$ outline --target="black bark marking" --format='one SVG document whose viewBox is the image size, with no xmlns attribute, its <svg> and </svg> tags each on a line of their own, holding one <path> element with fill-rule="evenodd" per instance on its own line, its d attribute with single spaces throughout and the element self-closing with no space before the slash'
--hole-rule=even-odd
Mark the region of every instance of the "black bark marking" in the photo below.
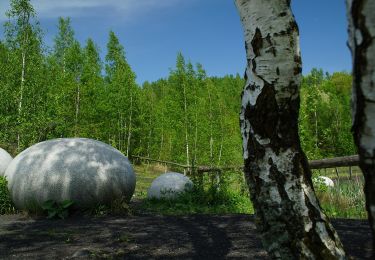
<svg viewBox="0 0 375 260">
<path fill-rule="evenodd" d="M 280 71 L 278 66 L 276 69 L 276 73 L 279 77 L 280 74 Z"/>
<path fill-rule="evenodd" d="M 295 65 L 294 70 L 294 75 L 297 75 L 301 73 L 302 71 L 302 60 L 300 55 L 295 55 L 294 58 Z"/>
<path fill-rule="evenodd" d="M 259 135 L 263 138 L 268 138 L 273 139 L 276 134 L 275 131 L 278 122 L 277 103 L 275 97 L 275 90 L 265 82 L 265 84 L 262 90 L 257 99 L 256 104 L 252 107 L 249 103 L 245 111 L 245 117 L 248 118 L 252 125 L 254 132 Z"/>
<path fill-rule="evenodd" d="M 259 28 L 256 28 L 254 36 L 251 42 L 252 47 L 255 55 L 258 56 L 260 55 L 260 50 L 262 49 L 263 45 L 263 40 L 261 32 Z"/>
<path fill-rule="evenodd" d="M 270 47 L 269 48 L 266 52 L 269 53 L 269 52 L 273 54 L 274 57 L 276 57 L 277 51 L 276 53 L 276 48 L 273 46 L 270 34 L 267 34 L 267 36 L 265 38 L 266 41 Z"/>
</svg>

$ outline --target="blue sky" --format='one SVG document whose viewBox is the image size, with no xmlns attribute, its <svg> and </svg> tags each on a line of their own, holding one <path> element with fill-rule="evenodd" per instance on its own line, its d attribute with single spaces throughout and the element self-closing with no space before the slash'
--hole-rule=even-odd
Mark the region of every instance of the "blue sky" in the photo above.
<svg viewBox="0 0 375 260">
<path fill-rule="evenodd" d="M 220 76 L 239 73 L 242 75 L 245 67 L 245 54 L 242 29 L 238 15 L 233 0 L 31 0 L 45 34 L 45 43 L 51 47 L 57 31 L 57 20 L 59 16 L 71 18 L 76 37 L 83 45 L 89 36 L 96 42 L 101 52 L 101 57 L 105 56 L 109 30 L 113 30 L 117 35 L 124 46 L 128 62 L 137 75 L 137 82 L 141 84 L 146 80 L 151 81 L 168 76 L 169 70 L 175 66 L 176 55 L 180 50 L 185 57 L 194 64 L 198 62 L 202 64 L 210 76 Z M 295 0 L 291 2 L 300 30 L 300 37 L 303 65 L 303 73 L 307 74 L 315 66 L 331 73 L 335 71 L 351 71 L 350 53 L 346 45 L 347 35 L 347 26 L 344 0 Z M 5 21 L 4 13 L 9 7 L 9 0 L 0 0 L 0 22 Z"/>
</svg>

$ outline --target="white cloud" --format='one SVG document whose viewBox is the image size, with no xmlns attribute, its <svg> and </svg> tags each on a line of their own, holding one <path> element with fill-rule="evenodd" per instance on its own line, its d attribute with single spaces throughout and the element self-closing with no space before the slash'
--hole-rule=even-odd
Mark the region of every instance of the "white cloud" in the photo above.
<svg viewBox="0 0 375 260">
<path fill-rule="evenodd" d="M 61 16 L 65 17 L 90 16 L 102 16 L 100 11 L 109 12 L 113 15 L 119 16 L 130 19 L 137 17 L 138 15 L 146 13 L 150 11 L 156 11 L 164 8 L 178 5 L 187 1 L 179 0 L 31 0 L 31 2 L 34 7 L 39 18 L 55 18 Z M 0 0 L 0 20 L 6 20 L 5 11 L 9 9 L 9 0 Z"/>
</svg>

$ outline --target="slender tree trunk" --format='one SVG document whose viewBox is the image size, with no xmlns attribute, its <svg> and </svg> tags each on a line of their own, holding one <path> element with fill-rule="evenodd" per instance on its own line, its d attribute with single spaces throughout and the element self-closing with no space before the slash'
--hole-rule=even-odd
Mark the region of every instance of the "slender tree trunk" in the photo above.
<svg viewBox="0 0 375 260">
<path fill-rule="evenodd" d="M 121 114 L 120 117 L 117 121 L 117 128 L 118 126 L 117 132 L 118 138 L 117 136 L 118 142 L 117 147 L 120 151 L 121 149 L 121 129 L 122 131 L 121 126 Z"/>
<path fill-rule="evenodd" d="M 315 152 L 319 151 L 318 150 L 318 127 L 317 112 L 317 108 L 315 104 L 314 110 L 314 114 L 315 128 Z"/>
<path fill-rule="evenodd" d="M 210 166 L 212 166 L 213 162 L 213 141 L 214 143 L 213 136 L 213 119 L 212 106 L 212 102 L 211 93 L 210 89 L 208 89 L 209 105 L 209 113 L 210 131 L 210 162 Z"/>
<path fill-rule="evenodd" d="M 190 165 L 189 152 L 188 132 L 188 120 L 187 109 L 187 105 L 186 88 L 185 83 L 183 83 L 183 89 L 184 101 L 184 105 L 185 123 L 185 137 L 186 155 L 186 163 L 188 167 Z"/>
<path fill-rule="evenodd" d="M 152 134 L 151 119 L 151 115 L 149 118 L 149 128 L 150 126 L 148 138 L 147 151 L 147 157 L 150 157 L 150 147 Z"/>
<path fill-rule="evenodd" d="M 197 150 L 198 134 L 198 114 L 197 110 L 198 112 L 197 103 L 197 97 L 195 97 L 195 129 L 194 146 L 194 164 L 198 163 L 197 162 Z"/>
<path fill-rule="evenodd" d="M 220 101 L 220 132 L 221 136 L 220 141 L 220 147 L 218 161 L 218 167 L 221 163 L 222 154 L 223 146 L 224 133 L 223 122 L 223 113 L 222 104 Z"/>
<path fill-rule="evenodd" d="M 164 141 L 164 128 L 162 125 L 161 143 L 160 141 L 159 159 L 158 157 L 159 161 L 161 158 L 162 152 Z"/>
<path fill-rule="evenodd" d="M 29 35 L 26 29 L 26 32 L 22 41 L 22 47 L 21 45 L 22 51 L 21 55 L 22 57 L 22 62 L 21 79 L 19 99 L 18 110 L 18 118 L 17 120 L 20 128 L 22 112 L 23 98 L 25 80 L 26 64 L 26 59 L 27 47 L 29 39 Z M 25 29 L 26 25 L 29 24 L 30 16 L 30 14 L 24 14 L 23 16 L 21 28 Z M 20 133 L 20 129 L 18 129 L 17 138 L 17 150 L 20 151 L 20 146 L 21 140 Z"/>
<path fill-rule="evenodd" d="M 18 110 L 18 124 L 20 127 L 22 111 L 23 97 L 24 87 L 25 81 L 25 77 L 26 59 L 26 51 L 24 50 L 22 50 L 22 64 L 21 79 L 19 99 Z M 18 129 L 17 140 L 17 150 L 20 151 L 20 141 L 21 143 L 20 136 L 20 129 Z"/>
<path fill-rule="evenodd" d="M 366 208 L 368 212 L 368 216 L 373 235 L 373 248 L 375 251 L 375 1 L 365 0 L 347 0 L 347 13 L 349 20 L 349 45 L 352 53 L 353 61 L 353 86 L 352 97 L 353 125 L 352 129 L 355 142 L 357 146 L 360 160 L 360 167 L 364 175 L 365 181 L 365 185 L 364 189 L 366 200 Z"/>
<path fill-rule="evenodd" d="M 127 148 L 126 155 L 128 158 L 129 154 L 131 138 L 132 122 L 133 105 L 133 97 L 131 94 L 130 101 L 130 113 L 129 120 L 128 133 Z"/>
<path fill-rule="evenodd" d="M 326 216 L 321 210 L 313 189 L 311 178 L 311 174 L 306 157 L 301 148 L 298 133 L 299 89 L 301 78 L 301 59 L 299 47 L 299 37 L 298 28 L 290 8 L 290 0 L 235 0 L 244 29 L 247 56 L 246 83 L 242 95 L 242 106 L 240 116 L 240 122 L 243 141 L 243 154 L 245 166 L 245 174 L 256 214 L 257 226 L 261 234 L 262 243 L 272 258 L 289 259 L 346 259 L 345 253 L 337 234 Z"/>
<path fill-rule="evenodd" d="M 76 103 L 75 120 L 75 135 L 77 138 L 78 132 L 78 120 L 80 109 L 80 87 L 78 82 L 77 85 L 78 83 L 77 90 Z"/>
</svg>

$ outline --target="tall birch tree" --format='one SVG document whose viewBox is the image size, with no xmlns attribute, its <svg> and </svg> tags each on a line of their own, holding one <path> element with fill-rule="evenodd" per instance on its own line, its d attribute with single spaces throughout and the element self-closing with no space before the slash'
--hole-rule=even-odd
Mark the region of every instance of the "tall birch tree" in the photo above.
<svg viewBox="0 0 375 260">
<path fill-rule="evenodd" d="M 353 59 L 353 80 L 352 101 L 353 133 L 355 142 L 357 146 L 360 159 L 360 167 L 364 175 L 365 181 L 365 185 L 364 189 L 366 198 L 366 208 L 368 212 L 368 216 L 373 235 L 373 247 L 375 250 L 375 1 L 365 0 L 347 0 L 347 13 L 349 21 L 349 46 L 351 50 Z"/>
<path fill-rule="evenodd" d="M 35 16 L 35 11 L 29 0 L 11 0 L 10 3 L 10 10 L 8 10 L 6 14 L 9 20 L 5 25 L 6 34 L 8 41 L 12 47 L 20 51 L 21 66 L 20 77 L 18 100 L 18 116 L 17 120 L 19 127 L 21 124 L 24 101 L 25 83 L 28 56 L 33 39 L 32 39 L 36 29 L 32 24 L 32 20 Z M 21 137 L 20 135 L 21 131 L 18 128 L 17 139 L 17 149 L 20 150 Z"/>
<path fill-rule="evenodd" d="M 246 82 L 242 95 L 242 105 L 240 115 L 240 122 L 243 141 L 243 155 L 245 166 L 245 176 L 248 184 L 256 215 L 258 229 L 261 233 L 262 243 L 272 258 L 291 259 L 346 259 L 345 252 L 336 232 L 321 209 L 312 185 L 311 174 L 306 157 L 301 148 L 298 133 L 299 94 L 302 66 L 299 45 L 299 35 L 298 28 L 290 7 L 290 0 L 235 0 L 244 30 L 247 59 L 247 66 L 245 76 Z"/>
</svg>

